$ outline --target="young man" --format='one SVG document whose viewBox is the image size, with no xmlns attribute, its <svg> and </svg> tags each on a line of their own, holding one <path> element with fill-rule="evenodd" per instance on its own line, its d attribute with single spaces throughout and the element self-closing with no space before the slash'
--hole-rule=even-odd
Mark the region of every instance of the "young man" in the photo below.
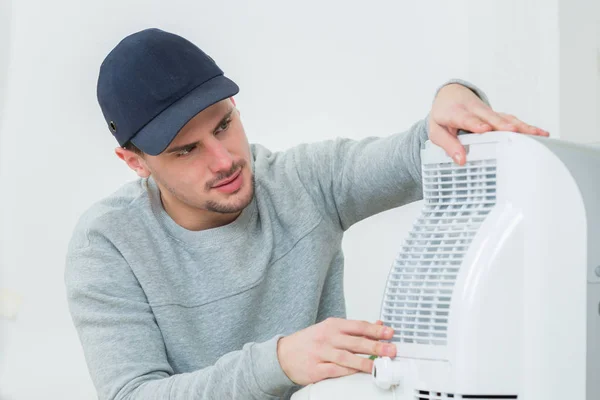
<svg viewBox="0 0 600 400">
<path fill-rule="evenodd" d="M 284 152 L 272 153 L 260 145 L 249 145 L 233 97 L 239 89 L 227 78 L 213 60 L 186 39 L 152 28 L 127 37 L 109 54 L 101 66 L 98 83 L 98 99 L 109 128 L 120 146 L 115 153 L 141 177 L 93 206 L 80 218 L 69 246 L 65 276 L 70 309 L 100 399 L 287 399 L 299 386 L 360 371 L 369 373 L 373 362 L 359 354 L 395 356 L 396 346 L 379 341 L 391 338 L 392 330 L 377 323 L 345 320 L 342 241 L 344 231 L 361 219 L 421 198 L 420 147 L 429 137 L 462 164 L 466 153 L 456 138 L 457 130 L 480 132 L 498 129 L 541 135 L 548 134 L 513 117 L 492 111 L 479 91 L 465 82 L 444 84 L 435 97 L 430 115 L 404 133 L 358 141 L 340 140 L 300 145 Z"/>
</svg>

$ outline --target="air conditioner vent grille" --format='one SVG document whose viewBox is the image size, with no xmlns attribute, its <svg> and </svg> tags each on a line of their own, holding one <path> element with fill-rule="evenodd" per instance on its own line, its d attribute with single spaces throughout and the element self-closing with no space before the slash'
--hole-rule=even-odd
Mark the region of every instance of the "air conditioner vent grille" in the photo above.
<svg viewBox="0 0 600 400">
<path fill-rule="evenodd" d="M 471 395 L 446 393 L 431 391 L 416 390 L 414 400 L 432 400 L 463 399 L 493 400 L 502 399 L 518 399 L 518 395 Z"/>
<path fill-rule="evenodd" d="M 389 276 L 382 306 L 382 321 L 396 330 L 392 342 L 422 344 L 446 345 L 449 311 L 454 286 L 464 257 L 480 226 L 496 203 L 496 159 L 469 161 L 464 167 L 452 163 L 424 164 L 423 172 L 424 207 L 395 261 Z"/>
</svg>

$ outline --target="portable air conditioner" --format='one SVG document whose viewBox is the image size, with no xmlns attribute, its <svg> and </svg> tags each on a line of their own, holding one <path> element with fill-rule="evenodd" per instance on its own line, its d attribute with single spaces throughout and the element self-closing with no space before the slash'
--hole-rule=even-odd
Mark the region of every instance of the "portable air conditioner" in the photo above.
<svg viewBox="0 0 600 400">
<path fill-rule="evenodd" d="M 466 166 L 458 166 L 438 147 L 428 141 L 422 150 L 424 204 L 390 271 L 381 307 L 381 320 L 396 331 L 392 341 L 397 345 L 397 358 L 377 358 L 371 375 L 362 373 L 309 385 L 296 393 L 292 400 L 357 399 L 431 400 L 447 399 L 600 400 L 600 149 L 553 139 L 502 132 L 459 136 L 468 153 Z"/>
</svg>

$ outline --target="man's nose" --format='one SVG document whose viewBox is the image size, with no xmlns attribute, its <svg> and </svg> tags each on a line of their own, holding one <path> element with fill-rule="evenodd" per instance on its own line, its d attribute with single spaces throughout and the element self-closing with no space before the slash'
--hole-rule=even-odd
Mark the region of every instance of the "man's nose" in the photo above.
<svg viewBox="0 0 600 400">
<path fill-rule="evenodd" d="M 209 158 L 209 167 L 212 173 L 217 173 L 230 170 L 232 166 L 233 162 L 233 158 L 229 152 L 222 143 L 218 140 L 214 139 L 204 145 L 208 153 L 207 155 Z"/>
</svg>

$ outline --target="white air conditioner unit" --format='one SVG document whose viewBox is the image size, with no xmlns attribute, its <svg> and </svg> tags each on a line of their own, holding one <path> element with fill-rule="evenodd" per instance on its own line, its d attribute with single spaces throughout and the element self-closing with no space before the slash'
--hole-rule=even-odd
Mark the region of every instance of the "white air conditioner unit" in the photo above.
<svg viewBox="0 0 600 400">
<path fill-rule="evenodd" d="M 393 341 L 397 346 L 397 357 L 393 360 L 382 358 L 376 360 L 373 374 L 356 374 L 307 386 L 294 395 L 293 400 L 355 399 L 438 400 L 445 399 L 600 400 L 600 149 L 552 139 L 501 132 L 492 132 L 481 135 L 464 135 L 459 138 L 468 150 L 467 165 L 455 165 L 440 148 L 428 142 L 422 150 L 424 205 L 421 213 L 404 242 L 390 272 L 382 302 L 381 319 L 396 330 Z"/>
</svg>

